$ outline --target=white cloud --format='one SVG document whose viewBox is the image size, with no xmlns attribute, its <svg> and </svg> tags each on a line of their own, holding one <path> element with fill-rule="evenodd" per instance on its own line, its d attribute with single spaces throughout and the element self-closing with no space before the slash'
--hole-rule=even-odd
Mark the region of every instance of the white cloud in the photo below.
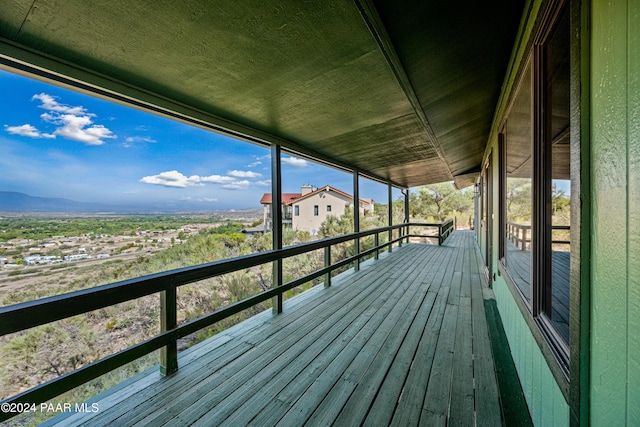
<svg viewBox="0 0 640 427">
<path fill-rule="evenodd" d="M 235 181 L 235 178 L 227 176 L 215 175 L 212 175 L 208 176 L 199 178 L 201 182 L 206 182 L 220 184 L 224 184 L 231 183 Z"/>
<path fill-rule="evenodd" d="M 55 97 L 44 93 L 33 95 L 32 99 L 40 100 L 42 103 L 40 107 L 49 111 L 52 111 L 60 113 L 65 113 L 73 115 L 86 115 L 88 114 L 85 108 L 81 106 L 72 107 L 67 105 L 61 104 L 57 102 Z"/>
<path fill-rule="evenodd" d="M 42 134 L 45 135 L 59 135 L 65 138 L 83 143 L 87 145 L 101 145 L 105 143 L 105 139 L 117 138 L 113 134 L 111 130 L 102 125 L 95 125 L 92 118 L 96 115 L 89 113 L 83 106 L 70 106 L 58 103 L 55 97 L 44 93 L 33 95 L 32 99 L 41 101 L 40 107 L 48 111 L 39 116 L 45 121 L 59 127 L 51 134 Z"/>
<path fill-rule="evenodd" d="M 35 138 L 55 138 L 55 135 L 40 132 L 37 128 L 29 124 L 25 124 L 20 126 L 5 126 L 6 131 L 13 134 Z"/>
<path fill-rule="evenodd" d="M 43 133 L 30 124 L 26 124 L 21 126 L 6 126 L 6 130 L 11 133 L 36 138 L 54 138 L 59 135 L 65 138 L 81 142 L 88 145 L 101 145 L 105 143 L 104 139 L 115 138 L 112 131 L 102 125 L 95 125 L 92 118 L 96 115 L 89 113 L 83 106 L 71 106 L 59 103 L 54 96 L 43 93 L 33 95 L 32 100 L 37 100 L 41 102 L 40 108 L 48 110 L 39 117 L 45 121 L 58 127 L 51 133 Z"/>
<path fill-rule="evenodd" d="M 105 143 L 104 139 L 110 139 L 115 137 L 110 130 L 102 125 L 94 125 L 90 115 L 80 116 L 70 114 L 42 113 L 41 118 L 46 121 L 59 126 L 53 133 L 68 139 L 84 143 L 87 145 L 101 145 Z"/>
<path fill-rule="evenodd" d="M 255 167 L 262 164 L 262 162 L 260 161 L 256 161 L 254 162 L 249 164 L 246 166 L 250 168 Z"/>
<path fill-rule="evenodd" d="M 194 186 L 202 186 L 200 177 L 196 175 L 188 177 L 177 171 L 173 170 L 154 175 L 141 178 L 140 182 L 168 187 L 183 188 Z"/>
<path fill-rule="evenodd" d="M 228 172 L 228 176 L 238 178 L 257 178 L 263 176 L 259 173 L 254 172 L 250 171 L 247 171 L 233 170 Z"/>
<path fill-rule="evenodd" d="M 245 190 L 249 187 L 250 183 L 248 180 L 243 180 L 241 181 L 235 181 L 229 184 L 224 185 L 221 187 L 227 189 L 232 190 Z"/>
<path fill-rule="evenodd" d="M 281 159 L 282 163 L 286 164 L 290 166 L 301 168 L 308 166 L 308 162 L 306 160 L 298 158 L 292 157 L 284 157 Z"/>
<path fill-rule="evenodd" d="M 250 182 L 246 180 L 239 181 L 235 178 L 230 176 L 215 175 L 205 176 L 193 175 L 188 177 L 176 170 L 162 172 L 156 175 L 146 176 L 139 181 L 148 184 L 159 185 L 167 187 L 182 188 L 197 186 L 203 186 L 207 183 L 220 184 L 224 184 L 222 188 L 231 189 L 243 189 L 249 186 Z"/>
<path fill-rule="evenodd" d="M 259 181 L 255 182 L 255 185 L 260 186 L 266 187 L 271 185 L 271 180 L 262 180 L 264 181 Z"/>
<path fill-rule="evenodd" d="M 137 143 L 156 143 L 157 141 L 149 137 L 144 137 L 136 136 L 132 137 L 126 137 L 122 145 L 128 148 L 132 146 Z"/>
</svg>

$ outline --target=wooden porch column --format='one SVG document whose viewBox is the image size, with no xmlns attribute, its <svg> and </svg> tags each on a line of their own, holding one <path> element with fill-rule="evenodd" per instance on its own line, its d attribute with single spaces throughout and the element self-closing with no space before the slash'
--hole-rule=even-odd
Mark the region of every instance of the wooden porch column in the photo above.
<svg viewBox="0 0 640 427">
<path fill-rule="evenodd" d="M 392 187 L 390 183 L 387 184 L 388 188 L 388 225 L 391 226 L 393 225 L 393 220 L 392 213 L 393 215 L 392 198 Z M 388 233 L 389 242 L 393 241 L 393 230 L 389 230 Z M 388 247 L 388 251 L 392 253 L 392 244 L 390 243 Z"/>
<path fill-rule="evenodd" d="M 272 246 L 273 250 L 282 249 L 282 192 L 281 169 L 281 147 L 275 144 L 271 146 L 271 168 L 272 190 Z M 282 259 L 273 261 L 272 280 L 272 287 L 281 287 L 283 278 Z M 283 300 L 282 293 L 272 298 L 272 308 L 274 314 L 281 313 Z"/>
<path fill-rule="evenodd" d="M 353 170 L 353 186 L 354 208 L 354 232 L 360 232 L 359 208 L 360 210 L 359 199 L 359 174 L 357 170 Z M 360 239 L 356 238 L 354 241 L 354 252 L 357 256 L 360 252 Z M 357 271 L 360 269 L 360 260 L 361 259 L 357 258 L 354 264 L 354 270 Z"/>
<path fill-rule="evenodd" d="M 404 198 L 404 220 L 405 224 L 408 224 L 409 224 L 410 217 L 409 214 L 409 189 L 407 188 L 403 190 Z M 406 243 L 409 243 L 409 235 L 410 233 L 409 226 L 407 225 L 406 230 Z"/>
</svg>

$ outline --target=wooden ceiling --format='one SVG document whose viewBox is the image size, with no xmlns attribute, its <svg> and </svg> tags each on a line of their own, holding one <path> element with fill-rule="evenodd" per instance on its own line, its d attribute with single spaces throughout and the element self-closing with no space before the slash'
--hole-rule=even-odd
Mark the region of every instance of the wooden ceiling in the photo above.
<svg viewBox="0 0 640 427">
<path fill-rule="evenodd" d="M 297 153 L 321 159 L 405 187 L 452 180 L 461 186 L 471 183 L 478 172 L 521 16 L 524 0 L 471 1 L 345 0 L 330 1 L 168 0 L 139 1 L 121 0 L 6 0 L 0 7 L 0 64 L 122 102 L 259 143 L 277 143 Z"/>
</svg>

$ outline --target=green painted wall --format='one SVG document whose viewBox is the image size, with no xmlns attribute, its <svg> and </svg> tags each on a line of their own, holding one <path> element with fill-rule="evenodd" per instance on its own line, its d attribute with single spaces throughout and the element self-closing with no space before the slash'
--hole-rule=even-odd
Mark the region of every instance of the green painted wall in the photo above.
<svg viewBox="0 0 640 427">
<path fill-rule="evenodd" d="M 593 425 L 640 425 L 640 2 L 633 0 L 594 1 L 591 13 L 592 32 L 591 45 L 591 177 L 593 204 L 592 208 L 591 261 L 591 349 L 590 420 Z"/>
<path fill-rule="evenodd" d="M 500 276 L 492 283 L 498 307 L 518 374 L 534 425 L 560 427 L 569 425 L 569 407 L 548 366 L 530 330 L 504 281 Z"/>
</svg>

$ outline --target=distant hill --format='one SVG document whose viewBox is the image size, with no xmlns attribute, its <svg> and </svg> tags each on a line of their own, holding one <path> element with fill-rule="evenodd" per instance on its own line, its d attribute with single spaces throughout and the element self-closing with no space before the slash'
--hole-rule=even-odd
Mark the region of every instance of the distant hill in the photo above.
<svg viewBox="0 0 640 427">
<path fill-rule="evenodd" d="M 72 200 L 64 198 L 54 198 L 38 197 L 19 192 L 0 191 L 0 212 L 11 213 L 17 212 L 32 213 L 110 213 L 127 214 L 172 213 L 202 213 L 213 214 L 227 218 L 233 219 L 256 218 L 262 217 L 262 208 L 237 209 L 222 209 L 210 210 L 194 209 L 186 204 L 181 206 L 132 206 L 82 202 Z"/>
<path fill-rule="evenodd" d="M 0 191 L 0 212 L 90 212 L 113 211 L 113 208 L 103 204 L 80 202 L 63 198 L 53 198 L 37 197 L 18 192 L 8 192 Z"/>
</svg>

